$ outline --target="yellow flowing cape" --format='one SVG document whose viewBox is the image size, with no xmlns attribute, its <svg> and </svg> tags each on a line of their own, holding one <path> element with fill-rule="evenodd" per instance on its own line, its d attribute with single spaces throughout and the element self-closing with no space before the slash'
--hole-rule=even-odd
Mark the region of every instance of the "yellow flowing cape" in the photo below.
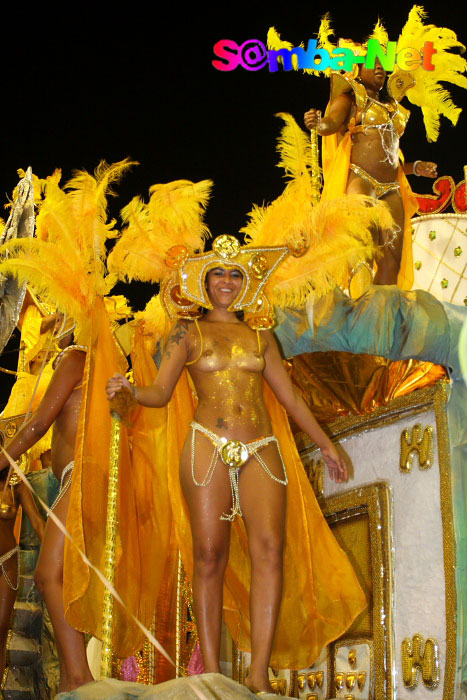
<svg viewBox="0 0 467 700">
<path fill-rule="evenodd" d="M 66 526 L 74 542 L 100 571 L 104 572 L 107 494 L 110 452 L 110 438 L 111 418 L 104 386 L 113 372 L 126 372 L 126 360 L 119 351 L 112 334 L 103 302 L 98 302 L 98 309 L 91 320 L 93 341 L 87 355 L 82 391 L 83 395 L 76 442 L 75 461 L 69 509 Z M 153 504 L 148 489 L 147 474 L 137 474 L 132 470 L 127 432 L 123 427 L 120 442 L 120 462 L 118 508 L 119 527 L 116 536 L 116 559 L 115 586 L 129 610 L 146 626 L 150 626 L 153 617 L 157 582 L 153 583 L 150 578 L 155 572 L 155 551 L 158 547 L 157 534 L 153 532 L 150 511 Z M 76 547 L 66 539 L 65 545 L 64 603 L 66 619 L 75 628 L 102 639 L 102 619 L 104 586 L 93 571 L 84 563 Z M 118 656 L 125 657 L 142 648 L 145 638 L 120 605 L 115 602 L 113 618 L 113 650 Z"/>
<path fill-rule="evenodd" d="M 287 531 L 284 564 L 285 579 L 281 610 L 271 661 L 272 665 L 279 668 L 303 668 L 312 663 L 326 644 L 340 636 L 366 606 L 366 600 L 348 558 L 338 545 L 321 512 L 297 452 L 285 411 L 265 383 L 264 393 L 274 432 L 279 440 L 288 475 Z M 134 421 L 133 438 L 133 474 L 135 479 L 143 479 L 152 493 L 153 503 L 152 511 L 154 535 L 158 545 L 157 561 L 146 558 L 147 566 L 153 569 L 153 584 L 157 578 L 159 602 L 163 586 L 167 591 L 167 575 L 175 576 L 173 549 L 173 531 L 189 578 L 193 571 L 192 540 L 188 511 L 181 491 L 179 476 L 179 458 L 195 412 L 196 398 L 185 368 L 168 407 L 161 409 L 140 409 Z M 249 588 L 251 572 L 246 533 L 242 519 L 236 519 L 232 528 L 229 562 L 225 578 L 224 595 L 224 615 L 231 634 L 240 649 L 250 650 Z M 136 383 L 149 384 L 158 373 L 144 340 L 136 337 L 133 363 Z"/>
<path fill-rule="evenodd" d="M 347 133 L 338 144 L 338 134 L 323 137 L 322 142 L 324 186 L 322 194 L 322 199 L 333 199 L 343 195 L 346 191 L 352 146 L 350 133 Z M 412 230 L 411 219 L 417 210 L 418 204 L 400 164 L 397 178 L 400 185 L 400 193 L 402 198 L 405 216 L 404 235 L 402 256 L 397 285 L 400 289 L 411 290 L 414 281 L 412 246 Z"/>
</svg>

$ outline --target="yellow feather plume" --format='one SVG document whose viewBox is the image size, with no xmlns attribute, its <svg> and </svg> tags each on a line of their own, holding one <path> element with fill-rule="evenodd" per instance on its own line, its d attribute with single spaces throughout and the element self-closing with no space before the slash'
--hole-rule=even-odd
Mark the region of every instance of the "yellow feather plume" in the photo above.
<svg viewBox="0 0 467 700">
<path fill-rule="evenodd" d="M 108 269 L 122 279 L 159 282 L 172 271 L 165 265 L 165 257 L 168 250 L 174 245 L 184 245 L 193 251 L 203 248 L 205 239 L 211 235 L 203 219 L 204 213 L 213 183 L 209 179 L 196 183 L 185 180 L 180 180 L 165 184 L 154 185 L 150 190 L 151 196 L 147 205 L 138 197 L 134 198 L 122 211 L 121 215 L 126 227 L 108 259 Z"/>
<path fill-rule="evenodd" d="M 278 140 L 277 149 L 280 156 L 277 166 L 284 169 L 286 176 L 293 180 L 303 175 L 307 175 L 311 171 L 312 153 L 311 141 L 309 135 L 300 128 L 293 117 L 286 113 L 278 113 L 276 116 L 282 119 L 285 123 Z"/>
<path fill-rule="evenodd" d="M 285 122 L 279 141 L 280 163 L 286 170 L 289 181 L 283 193 L 267 207 L 254 207 L 249 216 L 249 222 L 242 230 L 249 246 L 278 245 L 287 245 L 292 249 L 308 249 L 302 257 L 289 256 L 274 272 L 269 279 L 268 292 L 271 301 L 279 306 L 302 305 L 311 291 L 315 296 L 323 295 L 342 282 L 349 268 L 354 267 L 358 262 L 373 259 L 377 253 L 371 234 L 373 227 L 391 229 L 393 225 L 392 217 L 386 205 L 380 201 L 358 195 L 349 195 L 333 200 L 326 200 L 313 207 L 309 171 L 310 152 L 307 142 L 307 138 L 290 115 L 281 114 Z"/>
<path fill-rule="evenodd" d="M 436 52 L 431 59 L 435 70 L 425 70 L 422 65 L 411 72 L 417 84 L 407 91 L 407 98 L 422 109 L 428 141 L 437 141 L 440 125 L 440 117 L 444 116 L 456 125 L 461 109 L 455 105 L 448 90 L 441 83 L 451 83 L 467 89 L 467 76 L 461 75 L 467 71 L 467 62 L 459 53 L 464 51 L 465 47 L 458 41 L 455 33 L 451 29 L 437 27 L 433 25 L 424 25 L 423 21 L 427 15 L 422 6 L 414 6 L 410 12 L 406 23 L 397 42 L 397 52 L 408 47 L 422 52 L 426 42 L 431 41 Z M 396 66 L 395 73 L 399 70 Z"/>
<path fill-rule="evenodd" d="M 329 37 L 334 36 L 334 31 L 331 26 L 331 21 L 330 14 L 326 13 L 321 20 L 317 38 L 318 42 L 318 47 L 326 49 L 330 53 L 335 49 L 337 45 L 332 43 Z"/>
<path fill-rule="evenodd" d="M 379 42 L 381 46 L 386 47 L 389 39 L 387 31 L 379 18 L 369 38 L 371 39 L 375 39 Z"/>
<path fill-rule="evenodd" d="M 111 193 L 110 184 L 117 182 L 132 163 L 128 159 L 112 165 L 101 163 L 93 177 L 85 171 L 76 173 L 66 186 L 67 193 L 59 187 L 59 172 L 47 179 L 44 196 L 36 222 L 37 238 L 15 240 L 0 247 L 0 272 L 15 275 L 21 281 L 27 282 L 35 293 L 74 319 L 76 323 L 75 336 L 79 342 L 86 344 L 90 341 L 91 315 L 97 301 L 106 295 L 115 281 L 106 275 L 104 263 L 106 239 L 116 235 L 113 222 L 107 222 L 107 195 Z"/>
<path fill-rule="evenodd" d="M 135 313 L 135 320 L 143 325 L 143 334 L 152 354 L 156 352 L 157 346 L 161 339 L 164 338 L 170 327 L 171 323 L 161 303 L 159 295 L 155 295 L 150 300 L 143 311 Z"/>
</svg>

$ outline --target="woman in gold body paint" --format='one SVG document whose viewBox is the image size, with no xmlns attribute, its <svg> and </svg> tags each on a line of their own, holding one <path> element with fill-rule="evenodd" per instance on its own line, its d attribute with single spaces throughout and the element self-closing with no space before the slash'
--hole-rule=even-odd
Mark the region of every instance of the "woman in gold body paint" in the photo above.
<svg viewBox="0 0 467 700">
<path fill-rule="evenodd" d="M 160 407 L 168 403 L 183 369 L 187 365 L 198 396 L 198 405 L 194 421 L 216 436 L 247 443 L 272 435 L 271 421 L 264 402 L 262 386 L 263 377 L 299 427 L 310 436 L 321 449 L 332 478 L 339 482 L 347 480 L 346 464 L 293 387 L 285 369 L 274 336 L 270 331 L 256 332 L 228 309 L 241 290 L 243 278 L 240 269 L 218 266 L 207 274 L 207 291 L 213 307 L 199 322 L 199 333 L 194 323 L 182 320 L 174 326 L 167 340 L 158 376 L 153 386 L 135 388 L 121 375 L 114 375 L 107 385 L 108 398 L 112 399 L 122 388 L 134 390 L 137 402 L 143 406 Z M 286 496 L 284 467 L 277 443 L 271 442 L 257 451 L 269 474 L 252 454 L 241 469 L 239 479 L 239 497 L 247 535 L 252 568 L 250 598 L 252 656 L 247 685 L 254 692 L 273 692 L 268 676 L 268 668 L 281 602 L 283 578 L 283 553 L 285 530 Z M 189 433 L 181 456 L 180 475 L 182 490 L 189 509 L 193 540 L 194 571 L 192 584 L 196 622 L 206 672 L 221 672 L 219 663 L 224 575 L 229 556 L 230 520 L 220 518 L 232 508 L 233 495 L 225 467 L 219 459 L 213 464 L 213 442 L 197 429 Z"/>
<path fill-rule="evenodd" d="M 325 117 L 321 118 L 321 111 L 313 108 L 307 111 L 304 116 L 305 125 L 309 129 L 316 128 L 320 135 L 327 136 L 338 133 L 341 138 L 350 133 L 351 147 L 350 167 L 345 192 L 349 194 L 360 194 L 383 200 L 388 206 L 396 226 L 389 241 L 385 232 L 374 232 L 383 251 L 374 280 L 375 284 L 397 284 L 403 252 L 404 232 L 412 214 L 405 211 L 405 204 L 401 195 L 401 171 L 407 175 L 413 174 L 431 178 L 437 178 L 437 166 L 434 162 L 417 161 L 399 166 L 399 141 L 411 113 L 393 99 L 386 103 L 380 102 L 380 93 L 386 81 L 386 73 L 377 57 L 374 69 L 360 67 L 358 80 L 349 80 L 348 90 L 338 95 L 329 105 Z M 337 197 L 342 193 L 324 190 L 323 197 Z M 416 202 L 411 192 L 412 198 L 416 209 Z M 359 95 L 354 94 L 358 89 Z"/>
</svg>

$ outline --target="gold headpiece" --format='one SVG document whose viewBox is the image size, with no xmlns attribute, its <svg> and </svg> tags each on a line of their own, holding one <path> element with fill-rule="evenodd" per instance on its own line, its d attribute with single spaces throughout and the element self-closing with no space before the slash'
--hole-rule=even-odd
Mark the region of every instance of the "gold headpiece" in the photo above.
<svg viewBox="0 0 467 700">
<path fill-rule="evenodd" d="M 214 240 L 212 251 L 192 256 L 185 247 L 185 255 L 181 255 L 180 245 L 168 251 L 166 261 L 168 267 L 177 270 L 163 285 L 162 300 L 167 313 L 171 316 L 191 316 L 196 313 L 199 306 L 209 309 L 213 308 L 206 291 L 206 277 L 209 271 L 217 267 L 230 267 L 240 270 L 243 276 L 242 290 L 229 307 L 229 311 L 243 311 L 254 313 L 261 310 L 262 324 L 266 323 L 263 311 L 266 307 L 263 290 L 275 269 L 289 253 L 288 247 L 251 247 L 241 246 L 238 240 L 230 235 L 221 235 Z M 257 322 L 250 319 L 250 325 Z"/>
</svg>

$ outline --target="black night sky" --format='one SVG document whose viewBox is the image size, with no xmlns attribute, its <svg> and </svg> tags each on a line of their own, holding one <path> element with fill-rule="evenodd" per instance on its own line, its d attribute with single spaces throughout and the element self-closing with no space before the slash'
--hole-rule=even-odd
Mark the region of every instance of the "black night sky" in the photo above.
<svg viewBox="0 0 467 700">
<path fill-rule="evenodd" d="M 328 98 L 329 80 L 291 72 L 269 73 L 267 68 L 252 73 L 241 68 L 229 73 L 217 71 L 212 65 L 214 43 L 227 37 L 240 44 L 252 37 L 266 42 L 267 29 L 272 25 L 295 46 L 316 34 L 321 16 L 329 10 L 336 35 L 364 41 L 380 14 L 391 40 L 396 40 L 413 3 L 405 2 L 380 4 L 356 3 L 285 3 L 215 4 L 143 3 L 136 0 L 130 4 L 86 3 L 58 6 L 41 2 L 2 8 L 2 163 L 0 193 L 5 203 L 17 181 L 16 170 L 32 165 L 35 174 L 44 177 L 60 166 L 64 183 L 75 169 L 93 170 L 103 157 L 110 163 L 128 156 L 140 162 L 118 187 L 119 198 L 111 203 L 113 216 L 136 194 L 146 194 L 150 184 L 178 179 L 213 179 L 215 184 L 206 219 L 213 235 L 238 232 L 252 204 L 273 200 L 283 188 L 282 173 L 276 166 L 275 142 L 282 122 L 273 116 L 280 111 L 290 112 L 302 125 L 304 111 L 313 105 L 324 109 Z M 452 88 L 453 99 L 464 110 L 455 129 L 444 119 L 437 144 L 426 143 L 420 109 L 409 105 L 413 114 L 401 144 L 406 158 L 437 161 L 440 175 L 451 174 L 456 182 L 463 180 L 463 167 L 467 162 L 465 135 L 467 128 L 467 91 Z M 459 39 L 467 45 L 467 24 L 463 2 L 425 2 L 429 22 L 455 29 Z M 135 288 L 128 293 L 135 307 L 141 308 L 148 299 L 149 289 Z M 411 177 L 411 185 L 419 192 L 431 192 L 431 181 Z M 2 366 L 16 366 L 11 353 L 2 357 Z"/>
</svg>

